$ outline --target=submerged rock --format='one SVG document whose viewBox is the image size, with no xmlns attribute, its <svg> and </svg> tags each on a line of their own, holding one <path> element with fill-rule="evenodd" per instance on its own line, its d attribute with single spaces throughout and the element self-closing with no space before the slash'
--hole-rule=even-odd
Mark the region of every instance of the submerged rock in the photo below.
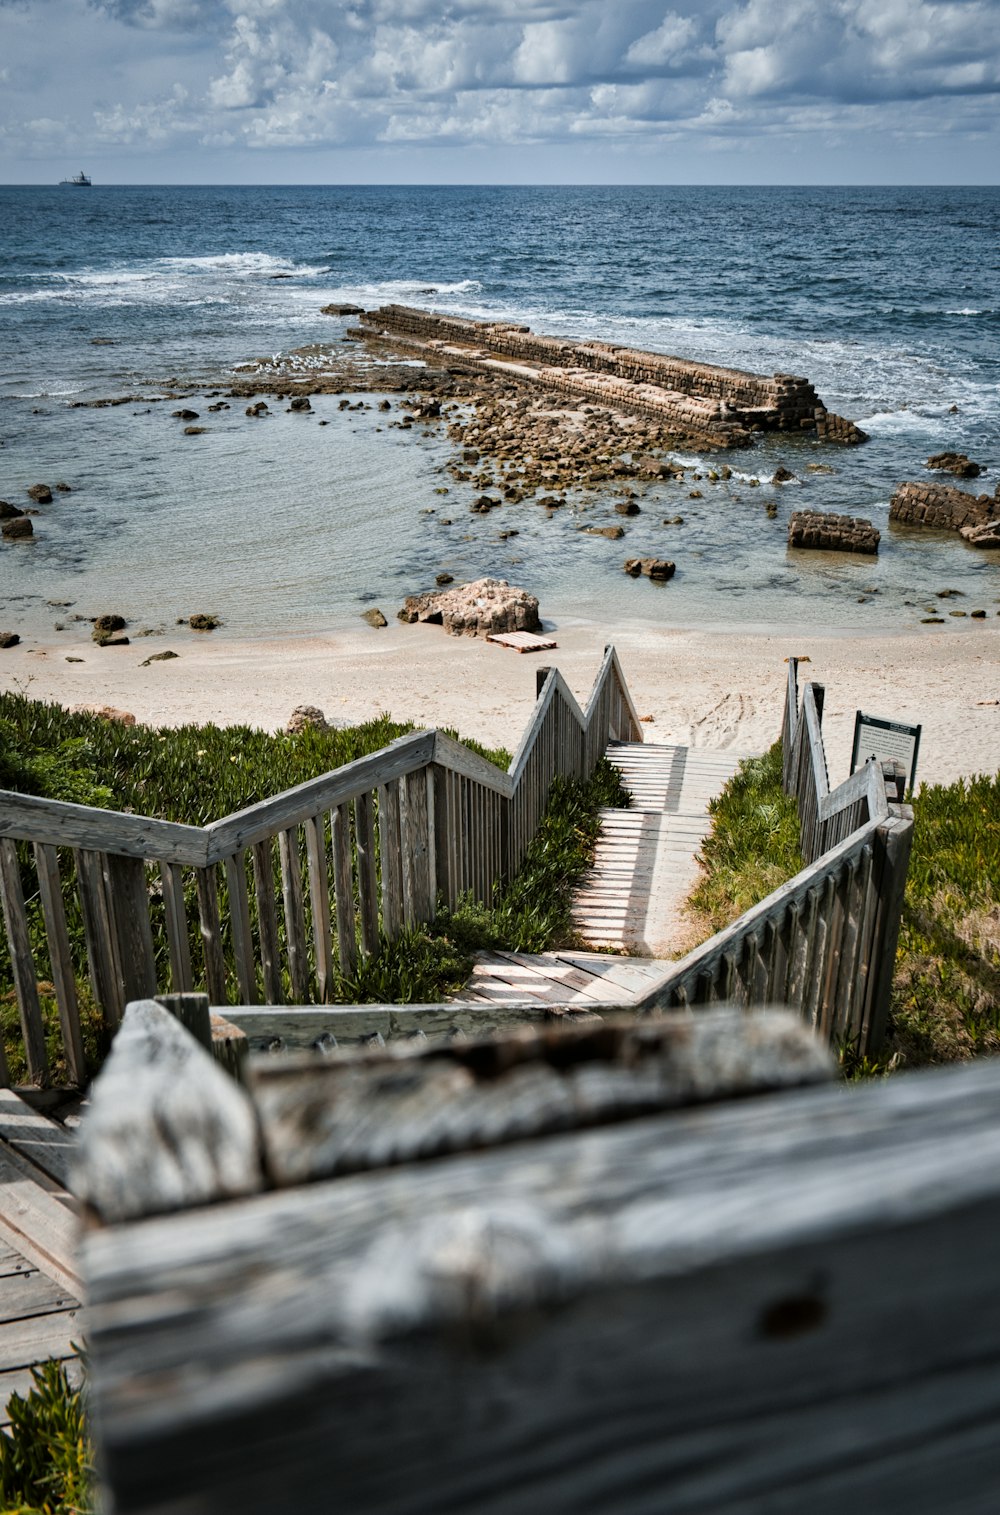
<svg viewBox="0 0 1000 1515">
<path fill-rule="evenodd" d="M 32 538 L 34 534 L 31 520 L 26 515 L 20 515 L 4 520 L 0 526 L 0 533 L 6 540 L 26 540 Z"/>
<path fill-rule="evenodd" d="M 949 472 L 958 477 L 967 478 L 974 478 L 979 476 L 983 470 L 981 465 L 969 459 L 967 455 L 960 453 L 947 451 L 932 456 L 927 459 L 925 467 L 932 470 Z"/>
<path fill-rule="evenodd" d="M 676 571 L 676 564 L 670 560 L 654 558 L 632 558 L 626 560 L 623 566 L 626 573 L 632 577 L 646 576 L 655 581 L 664 582 L 669 581 L 674 575 Z"/>
<path fill-rule="evenodd" d="M 792 513 L 788 528 L 788 544 L 790 548 L 840 551 L 873 555 L 877 554 L 881 535 L 870 520 L 842 515 L 809 511 L 800 511 Z"/>
<path fill-rule="evenodd" d="M 198 631 L 212 631 L 222 624 L 218 616 L 206 613 L 194 613 L 188 619 L 188 623 L 191 629 Z"/>
<path fill-rule="evenodd" d="M 29 487 L 27 491 L 28 497 L 37 504 L 46 504 L 52 502 L 53 497 L 51 488 L 46 484 L 36 484 Z"/>
</svg>

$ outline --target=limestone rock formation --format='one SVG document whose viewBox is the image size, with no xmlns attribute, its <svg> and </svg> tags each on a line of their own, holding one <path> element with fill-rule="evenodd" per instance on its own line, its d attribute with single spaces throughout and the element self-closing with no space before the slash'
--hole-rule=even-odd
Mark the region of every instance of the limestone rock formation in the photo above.
<svg viewBox="0 0 1000 1515">
<path fill-rule="evenodd" d="M 318 707 L 310 705 L 300 705 L 293 710 L 286 724 L 285 731 L 289 734 L 298 734 L 307 729 L 313 729 L 323 732 L 331 729 L 323 711 Z"/>
<path fill-rule="evenodd" d="M 880 533 L 870 520 L 842 515 L 809 511 L 799 511 L 792 514 L 788 529 L 788 546 L 794 548 L 829 550 L 876 555 L 879 547 Z"/>
<path fill-rule="evenodd" d="M 925 465 L 928 469 L 949 472 L 958 477 L 969 478 L 976 478 L 982 473 L 981 465 L 969 459 L 967 455 L 960 453 L 946 451 L 928 458 Z"/>
<path fill-rule="evenodd" d="M 981 548 L 1000 548 L 1000 515 L 998 518 L 981 524 L 977 526 L 965 526 L 959 529 L 961 536 L 972 545 Z"/>
<path fill-rule="evenodd" d="M 455 588 L 407 597 L 397 617 L 408 624 L 419 621 L 443 625 L 451 635 L 487 635 L 518 631 L 534 632 L 540 629 L 537 598 L 501 579 L 484 578 Z"/>
<path fill-rule="evenodd" d="M 960 531 L 965 527 L 975 527 L 1000 518 L 1000 499 L 986 494 L 975 496 L 950 485 L 907 482 L 900 485 L 892 497 L 890 508 L 890 520 L 911 526 Z"/>
</svg>

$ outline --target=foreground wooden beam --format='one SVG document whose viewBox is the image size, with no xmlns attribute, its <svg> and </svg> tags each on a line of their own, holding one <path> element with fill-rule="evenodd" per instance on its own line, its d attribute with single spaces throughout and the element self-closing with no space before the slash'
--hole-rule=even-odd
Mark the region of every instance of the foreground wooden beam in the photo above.
<svg viewBox="0 0 1000 1515">
<path fill-rule="evenodd" d="M 531 1051 L 527 1036 L 394 1056 L 257 1064 L 250 1083 L 267 1153 L 311 1152 L 300 1173 L 269 1171 L 259 1181 L 294 1185 L 151 1217 L 91 1228 L 84 1239 L 94 1422 L 106 1484 L 118 1515 L 187 1515 L 286 1509 L 402 1515 L 697 1511 L 854 1512 L 990 1510 L 1000 1469 L 1000 1309 L 994 1299 L 1000 1252 L 1000 1065 L 938 1070 L 859 1087 L 805 1088 L 668 1110 L 530 1139 L 508 1140 L 552 1076 L 577 1080 L 594 1070 L 598 1090 L 631 1067 L 639 1085 L 679 1062 L 665 1022 L 658 1051 L 605 1024 L 608 1059 L 580 1057 L 582 1028 Z M 452 1121 L 441 1079 L 474 1074 L 483 1089 L 516 1075 L 501 1129 L 509 1144 L 317 1180 L 329 1156 L 332 1109 L 357 1113 L 353 1140 L 394 1160 L 392 1111 L 406 1092 L 434 1088 L 442 1129 Z M 728 1087 L 745 1091 L 744 1058 L 734 1050 Z M 719 1095 L 727 1080 L 706 1075 L 700 1094 Z M 171 1130 L 169 1107 L 157 1104 L 156 1129 Z M 703 1016 L 672 1018 L 689 1029 Z"/>
</svg>

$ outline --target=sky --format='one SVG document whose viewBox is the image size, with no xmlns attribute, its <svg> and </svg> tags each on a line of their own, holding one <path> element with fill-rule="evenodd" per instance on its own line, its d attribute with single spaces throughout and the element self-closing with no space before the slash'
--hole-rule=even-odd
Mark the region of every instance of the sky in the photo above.
<svg viewBox="0 0 1000 1515">
<path fill-rule="evenodd" d="M 82 167 L 99 183 L 997 183 L 1000 164 L 1000 0 L 678 0 L 670 6 L 656 0 L 0 0 L 0 183 L 51 183 Z"/>
</svg>

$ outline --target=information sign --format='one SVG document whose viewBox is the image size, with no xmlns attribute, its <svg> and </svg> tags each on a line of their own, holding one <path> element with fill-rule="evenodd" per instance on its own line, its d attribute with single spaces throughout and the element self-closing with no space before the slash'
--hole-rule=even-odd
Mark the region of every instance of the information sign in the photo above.
<svg viewBox="0 0 1000 1515">
<path fill-rule="evenodd" d="M 914 784 L 921 731 L 923 726 L 894 722 L 857 711 L 856 715 L 851 767 L 851 773 L 873 756 L 880 761 L 893 760 L 902 763 L 906 772 L 906 789 L 911 790 Z"/>
</svg>

